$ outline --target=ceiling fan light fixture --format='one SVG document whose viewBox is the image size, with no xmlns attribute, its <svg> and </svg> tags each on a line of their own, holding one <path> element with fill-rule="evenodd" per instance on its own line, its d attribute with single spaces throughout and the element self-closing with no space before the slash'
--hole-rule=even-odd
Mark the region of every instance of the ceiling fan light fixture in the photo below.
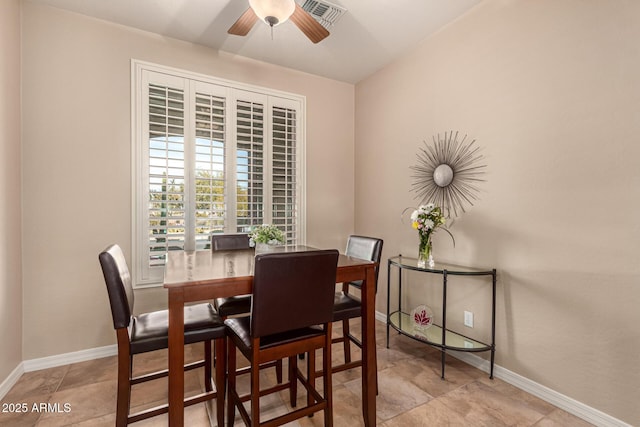
<svg viewBox="0 0 640 427">
<path fill-rule="evenodd" d="M 295 10 L 295 0 L 249 0 L 250 6 L 258 17 L 272 27 L 280 24 L 288 20 Z"/>
</svg>

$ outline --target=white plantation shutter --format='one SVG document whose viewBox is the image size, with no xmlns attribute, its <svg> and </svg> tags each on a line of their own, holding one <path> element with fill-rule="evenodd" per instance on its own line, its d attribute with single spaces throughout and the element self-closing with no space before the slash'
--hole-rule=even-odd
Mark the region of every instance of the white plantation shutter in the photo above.
<svg viewBox="0 0 640 427">
<path fill-rule="evenodd" d="M 249 232 L 253 226 L 264 224 L 264 185 L 265 161 L 264 157 L 265 119 L 264 103 L 238 100 L 236 107 L 236 215 L 236 232 Z"/>
<path fill-rule="evenodd" d="M 195 99 L 195 231 L 196 249 L 203 249 L 208 246 L 211 232 L 223 232 L 225 228 L 225 143 L 226 101 L 224 97 L 196 92 Z"/>
<path fill-rule="evenodd" d="M 272 107 L 272 222 L 285 232 L 287 243 L 293 243 L 298 241 L 297 218 L 298 204 L 297 185 L 297 110 L 279 107 Z"/>
<path fill-rule="evenodd" d="M 184 205 L 184 180 L 185 176 L 184 153 L 184 91 L 179 88 L 174 88 L 164 85 L 148 84 L 147 91 L 148 118 L 146 132 L 148 136 L 146 148 L 148 159 L 147 181 L 148 191 L 146 211 L 147 235 L 145 254 L 150 266 L 163 265 L 166 250 L 184 249 L 185 236 Z"/>
<path fill-rule="evenodd" d="M 304 99 L 300 97 L 168 69 L 153 65 L 134 61 L 133 73 L 134 127 L 134 228 L 134 284 L 143 286 L 161 283 L 166 252 L 170 250 L 201 250 L 210 248 L 210 234 L 215 233 L 249 232 L 254 226 L 266 223 L 276 224 L 285 234 L 289 243 L 304 243 L 303 175 L 304 161 L 302 141 L 303 109 Z"/>
</svg>

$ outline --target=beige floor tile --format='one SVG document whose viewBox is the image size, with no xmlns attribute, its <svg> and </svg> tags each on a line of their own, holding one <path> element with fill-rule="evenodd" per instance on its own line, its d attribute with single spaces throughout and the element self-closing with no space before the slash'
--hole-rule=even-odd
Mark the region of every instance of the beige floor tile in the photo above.
<svg viewBox="0 0 640 427">
<path fill-rule="evenodd" d="M 535 424 L 535 427 L 587 427 L 591 425 L 591 424 L 573 415 L 561 410 L 556 408 L 552 412 Z"/>
<path fill-rule="evenodd" d="M 88 419 L 74 424 L 74 427 L 113 427 L 115 424 L 115 413 L 112 413 L 95 418 Z"/>
<path fill-rule="evenodd" d="M 105 381 L 117 381 L 117 359 L 115 355 L 110 357 L 102 358 L 74 364 L 70 365 L 58 389 L 59 391 L 93 383 Z M 92 375 L 86 375 L 89 371 Z"/>
<path fill-rule="evenodd" d="M 437 399 L 433 399 L 425 404 L 419 406 L 409 411 L 403 413 L 381 424 L 381 427 L 403 427 L 410 426 L 415 427 L 456 426 L 463 427 L 477 425 L 468 421 L 462 416 L 450 409 Z"/>
<path fill-rule="evenodd" d="M 263 422 L 284 414 L 289 413 L 289 407 L 281 397 L 279 393 L 274 393 L 260 398 L 260 421 Z M 235 423 L 239 425 L 243 425 L 239 412 L 235 409 Z M 244 406 L 251 417 L 250 401 L 244 402 Z M 297 423 L 293 423 L 290 425 L 297 425 Z M 225 413 L 225 420 L 227 416 Z"/>
<path fill-rule="evenodd" d="M 21 427 L 34 426 L 40 417 L 42 412 L 33 409 L 39 408 L 41 404 L 47 404 L 52 395 L 48 394 L 46 395 L 37 395 L 22 397 L 18 399 L 14 399 L 8 396 L 2 400 L 1 404 L 2 412 L 0 412 L 0 426 L 10 426 Z"/>
<path fill-rule="evenodd" d="M 203 427 L 214 426 L 216 425 L 215 418 L 210 423 L 207 411 L 203 403 L 185 408 L 184 413 L 184 425 L 192 427 Z M 168 417 L 167 413 L 162 415 L 151 418 L 132 424 L 132 427 L 168 427 Z"/>
<path fill-rule="evenodd" d="M 409 360 L 413 358 L 410 354 L 394 347 L 390 347 L 388 350 L 386 347 L 379 347 L 377 351 L 377 356 L 378 370 L 383 370 L 394 366 L 398 363 L 405 360 Z"/>
<path fill-rule="evenodd" d="M 53 411 L 43 413 L 38 422 L 37 426 L 59 426 L 82 422 L 93 418 L 97 418 L 106 415 L 115 411 L 116 381 L 103 381 L 99 383 L 84 385 L 56 392 L 50 397 L 49 404 L 68 405 L 68 412 L 64 411 L 60 412 Z"/>
<path fill-rule="evenodd" d="M 426 391 L 409 382 L 404 381 L 403 378 L 397 375 L 393 372 L 393 368 L 378 372 L 378 389 L 379 393 L 377 397 L 377 417 L 381 420 L 387 420 L 416 407 L 434 398 Z M 361 398 L 362 394 L 361 383 L 359 379 L 344 384 L 351 392 Z"/>
<path fill-rule="evenodd" d="M 516 399 L 521 403 L 529 407 L 542 414 L 547 415 L 557 409 L 556 407 L 549 403 L 526 392 L 499 379 L 494 379 L 492 380 L 485 376 L 478 379 L 481 382 L 490 386 L 504 394 Z"/>
<path fill-rule="evenodd" d="M 333 420 L 335 426 L 346 426 L 353 427 L 364 426 L 362 415 L 362 409 L 360 397 L 352 392 L 343 385 L 338 385 L 333 387 Z M 299 420 L 299 424 L 303 427 L 308 427 L 315 426 L 319 427 L 324 425 L 323 421 L 324 417 L 322 412 L 318 412 L 311 418 L 306 417 Z M 304 404 L 305 397 L 299 398 L 300 404 Z"/>
<path fill-rule="evenodd" d="M 20 379 L 8 393 L 4 400 L 16 402 L 24 398 L 31 396 L 40 396 L 49 395 L 57 390 L 61 382 L 68 370 L 70 365 L 24 373 Z"/>
<path fill-rule="evenodd" d="M 474 378 L 469 376 L 463 371 L 453 368 L 446 369 L 446 378 L 441 380 L 441 368 L 440 361 L 419 359 L 404 359 L 393 366 L 382 371 L 388 375 L 397 377 L 399 381 L 413 385 L 422 390 L 426 390 L 433 397 L 441 396 L 454 390 L 474 380 Z"/>
<path fill-rule="evenodd" d="M 474 381 L 440 397 L 440 401 L 451 411 L 460 415 L 469 423 L 476 425 L 499 426 L 530 426 L 542 419 L 544 415 L 531 408 L 514 396 L 504 394 L 493 388 L 479 381 Z"/>
<path fill-rule="evenodd" d="M 449 372 L 452 368 L 466 375 L 471 378 L 478 379 L 486 379 L 490 381 L 488 373 L 483 372 L 476 368 L 452 356 L 447 354 L 446 356 L 445 377 L 449 377 Z M 438 353 L 437 359 L 440 364 L 440 353 Z M 421 358 L 428 357 L 429 356 L 424 356 Z"/>
<path fill-rule="evenodd" d="M 131 407 L 133 412 L 164 404 L 168 401 L 168 378 L 162 378 L 157 380 L 146 382 L 132 386 L 131 403 Z M 201 381 L 199 377 L 203 374 L 201 369 L 185 372 L 184 377 L 185 396 L 189 396 L 197 394 L 205 390 L 201 385 Z"/>
</svg>

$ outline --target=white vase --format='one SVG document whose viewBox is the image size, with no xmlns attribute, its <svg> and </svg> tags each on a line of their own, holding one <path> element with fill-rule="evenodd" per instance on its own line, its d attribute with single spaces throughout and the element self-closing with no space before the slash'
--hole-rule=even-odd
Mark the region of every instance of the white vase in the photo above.
<svg viewBox="0 0 640 427">
<path fill-rule="evenodd" d="M 283 245 L 278 244 L 258 243 L 256 243 L 256 248 L 255 246 L 256 253 L 272 252 L 277 251 L 275 250 Z"/>
<path fill-rule="evenodd" d="M 429 236 L 425 241 L 421 240 L 419 247 L 418 254 L 418 259 L 417 266 L 420 268 L 432 268 L 436 265 L 433 258 L 432 247 L 432 242 Z"/>
</svg>

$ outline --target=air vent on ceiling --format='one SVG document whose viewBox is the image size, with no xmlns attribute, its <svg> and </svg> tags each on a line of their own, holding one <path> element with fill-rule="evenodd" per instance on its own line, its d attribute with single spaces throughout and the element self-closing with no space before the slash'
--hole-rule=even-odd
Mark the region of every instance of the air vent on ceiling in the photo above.
<svg viewBox="0 0 640 427">
<path fill-rule="evenodd" d="M 324 28 L 329 29 L 333 26 L 346 11 L 346 9 L 340 6 L 335 5 L 325 1 L 313 0 L 305 0 L 301 7 L 318 21 Z"/>
</svg>

